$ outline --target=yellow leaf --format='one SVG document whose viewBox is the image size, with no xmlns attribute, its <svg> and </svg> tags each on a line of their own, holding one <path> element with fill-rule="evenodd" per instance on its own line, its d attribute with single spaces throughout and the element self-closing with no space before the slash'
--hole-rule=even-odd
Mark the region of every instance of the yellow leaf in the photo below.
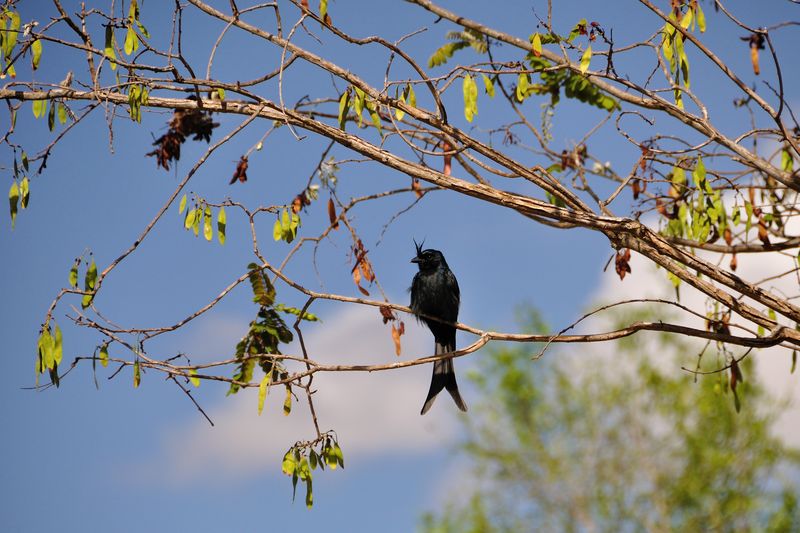
<svg viewBox="0 0 800 533">
<path fill-rule="evenodd" d="M 265 400 L 269 390 L 269 385 L 271 381 L 271 375 L 268 374 L 264 376 L 259 386 L 258 405 L 258 415 L 261 415 L 264 406 Z"/>
<path fill-rule="evenodd" d="M 698 27 L 703 34 L 706 30 L 706 23 L 705 16 L 698 2 L 696 6 L 696 18 Z"/>
<path fill-rule="evenodd" d="M 538 32 L 534 34 L 532 41 L 532 49 L 535 57 L 540 57 L 542 52 L 541 38 Z"/>
<path fill-rule="evenodd" d="M 199 387 L 200 385 L 200 378 L 196 377 L 197 372 L 194 368 L 188 371 L 190 376 L 189 379 L 190 381 L 194 387 Z"/>
<path fill-rule="evenodd" d="M 582 74 L 585 74 L 588 70 L 591 61 L 592 55 L 592 50 L 591 45 L 589 45 L 583 55 L 580 62 L 580 70 Z"/>
<path fill-rule="evenodd" d="M 477 105 L 477 87 L 472 76 L 468 74 L 464 77 L 463 84 L 464 112 L 467 121 L 472 122 L 474 115 L 478 114 Z"/>
<path fill-rule="evenodd" d="M 38 67 L 40 62 L 42 51 L 42 45 L 40 40 L 36 38 L 31 45 L 32 55 L 32 66 L 35 71 Z"/>
</svg>

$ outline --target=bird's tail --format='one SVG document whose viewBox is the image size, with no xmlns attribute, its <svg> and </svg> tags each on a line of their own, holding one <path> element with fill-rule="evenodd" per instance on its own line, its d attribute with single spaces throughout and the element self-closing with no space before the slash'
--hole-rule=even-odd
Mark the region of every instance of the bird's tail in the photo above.
<svg viewBox="0 0 800 533">
<path fill-rule="evenodd" d="M 452 397 L 459 409 L 466 412 L 467 407 L 459 392 L 454 369 L 453 359 L 449 358 L 434 362 L 432 379 L 429 392 L 420 414 L 423 415 L 430 409 L 439 393 L 446 388 Z M 437 355 L 454 351 L 454 346 L 447 346 L 437 342 L 435 349 L 436 356 Z"/>
</svg>

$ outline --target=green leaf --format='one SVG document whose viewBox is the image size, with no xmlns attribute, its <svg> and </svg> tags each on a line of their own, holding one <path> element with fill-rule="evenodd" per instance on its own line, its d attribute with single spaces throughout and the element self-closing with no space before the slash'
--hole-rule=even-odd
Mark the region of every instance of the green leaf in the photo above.
<svg viewBox="0 0 800 533">
<path fill-rule="evenodd" d="M 333 452 L 338 464 L 340 467 L 344 468 L 344 463 L 343 454 L 338 442 L 334 442 Z"/>
<path fill-rule="evenodd" d="M 435 51 L 428 61 L 428 67 L 432 68 L 438 66 L 445 64 L 453 55 L 455 51 L 462 49 L 470 45 L 467 41 L 456 41 L 458 42 L 447 43 Z"/>
<path fill-rule="evenodd" d="M 150 35 L 148 31 L 144 25 L 138 20 L 136 22 L 138 28 L 142 35 L 146 38 L 150 38 Z"/>
<path fill-rule="evenodd" d="M 20 182 L 19 188 L 20 198 L 20 206 L 24 209 L 28 207 L 29 203 L 29 196 L 30 192 L 29 187 L 29 179 L 26 175 Z"/>
<path fill-rule="evenodd" d="M 491 98 L 494 98 L 495 94 L 494 85 L 492 80 L 488 76 L 484 74 L 482 77 L 485 89 L 485 93 Z"/>
<path fill-rule="evenodd" d="M 263 410 L 265 400 L 269 390 L 269 385 L 271 381 L 271 374 L 267 374 L 261 381 L 259 386 L 258 403 L 258 415 L 260 416 Z"/>
<path fill-rule="evenodd" d="M 291 230 L 291 221 L 288 209 L 283 209 L 281 215 L 281 225 L 284 235 Z"/>
<path fill-rule="evenodd" d="M 63 356 L 63 340 L 62 333 L 60 327 L 56 324 L 54 331 L 54 335 L 53 358 L 57 366 L 61 363 Z"/>
<path fill-rule="evenodd" d="M 60 124 L 66 124 L 68 118 L 66 106 L 61 102 L 59 102 L 57 106 L 58 118 Z"/>
<path fill-rule="evenodd" d="M 220 207 L 217 218 L 217 236 L 220 244 L 223 245 L 225 244 L 226 236 L 226 215 L 224 207 Z"/>
<path fill-rule="evenodd" d="M 294 307 L 287 306 L 283 304 L 278 304 L 274 306 L 276 310 L 290 314 L 300 317 L 301 313 L 301 309 Z M 304 312 L 301 318 L 302 320 L 311 321 L 319 321 L 319 318 L 315 315 L 308 312 Z"/>
<path fill-rule="evenodd" d="M 734 225 L 739 225 L 741 218 L 740 208 L 738 206 L 734 206 L 732 214 L 732 221 Z"/>
<path fill-rule="evenodd" d="M 129 56 L 138 49 L 139 45 L 138 37 L 132 25 L 129 25 L 127 29 L 126 36 L 124 43 L 124 50 L 125 54 Z"/>
<path fill-rule="evenodd" d="M 781 153 L 781 167 L 784 171 L 789 172 L 793 172 L 793 158 L 791 154 L 788 149 L 789 148 L 784 148 Z"/>
<path fill-rule="evenodd" d="M 219 88 L 216 89 L 216 91 L 220 101 L 224 101 L 226 96 L 226 93 L 224 88 L 219 87 Z"/>
<path fill-rule="evenodd" d="M 206 205 L 204 212 L 204 217 L 203 232 L 204 236 L 207 241 L 211 241 L 213 237 L 212 220 L 212 211 L 210 207 Z"/>
<path fill-rule="evenodd" d="M 38 69 L 42 53 L 42 44 L 39 39 L 35 39 L 32 43 L 30 48 L 32 52 L 32 66 L 33 70 Z"/>
<path fill-rule="evenodd" d="M 21 154 L 22 165 L 26 172 L 29 171 L 29 161 L 26 152 L 23 151 Z"/>
<path fill-rule="evenodd" d="M 248 265 L 249 273 L 249 278 L 254 295 L 253 301 L 263 306 L 271 306 L 274 302 L 276 291 L 269 279 L 256 263 L 251 263 Z"/>
<path fill-rule="evenodd" d="M 320 0 L 319 5 L 319 13 L 320 19 L 325 20 L 327 13 L 328 8 L 328 4 L 327 0 Z"/>
<path fill-rule="evenodd" d="M 688 29 L 688 28 L 691 24 L 693 20 L 693 12 L 691 8 L 686 11 L 686 12 L 681 19 L 680 24 L 680 26 L 684 29 Z"/>
<path fill-rule="evenodd" d="M 50 106 L 48 114 L 48 127 L 51 132 L 52 132 L 55 126 L 55 114 L 56 106 L 54 102 L 50 104 Z"/>
<path fill-rule="evenodd" d="M 288 385 L 286 385 L 286 394 L 283 406 L 283 412 L 286 417 L 291 413 L 292 404 L 292 400 L 291 387 Z"/>
<path fill-rule="evenodd" d="M 399 108 L 395 108 L 395 117 L 398 121 L 402 120 L 406 112 Z M 405 91 L 399 91 L 399 95 L 396 94 L 396 98 L 400 101 L 405 104 L 406 100 Z"/>
<path fill-rule="evenodd" d="M 101 345 L 99 353 L 99 358 L 102 366 L 107 367 L 109 362 L 108 345 L 106 342 L 105 344 Z"/>
<path fill-rule="evenodd" d="M 523 102 L 527 96 L 528 91 L 530 83 L 529 79 L 529 75 L 526 73 L 520 73 L 518 77 L 515 96 L 518 102 Z"/>
<path fill-rule="evenodd" d="M 197 373 L 196 369 L 192 369 L 188 371 L 189 375 L 189 380 L 194 387 L 199 387 L 200 385 L 200 378 L 196 377 Z"/>
<path fill-rule="evenodd" d="M 105 47 L 104 51 L 105 55 L 109 60 L 110 68 L 115 71 L 117 65 L 115 59 L 116 59 L 115 48 L 115 39 L 112 27 L 108 25 L 105 30 Z"/>
<path fill-rule="evenodd" d="M 354 110 L 357 116 L 358 122 L 359 129 L 363 123 L 363 118 L 362 113 L 365 106 L 366 95 L 364 91 L 358 87 L 355 87 L 356 97 L 354 101 Z"/>
<path fill-rule="evenodd" d="M 80 259 L 76 259 L 69 271 L 69 285 L 74 288 L 77 288 L 78 282 L 78 270 Z"/>
<path fill-rule="evenodd" d="M 20 15 L 14 11 L 10 11 L 8 14 L 10 22 L 9 31 L 3 31 L 2 34 L 4 38 L 2 39 L 3 43 L 3 51 L 6 59 L 10 59 L 17 41 L 19 33 L 18 33 L 21 23 Z"/>
<path fill-rule="evenodd" d="M 696 8 L 696 18 L 698 27 L 701 33 L 704 33 L 706 30 L 706 21 L 704 13 L 701 8 L 699 2 L 695 4 Z"/>
<path fill-rule="evenodd" d="M 187 196 L 188 195 L 184 194 L 181 199 L 179 203 L 179 214 L 182 214 L 186 207 L 187 201 Z"/>
<path fill-rule="evenodd" d="M 592 49 L 590 44 L 583 54 L 580 63 L 580 73 L 585 74 L 589 68 L 592 56 Z"/>
<path fill-rule="evenodd" d="M 43 369 L 51 369 L 55 366 L 54 351 L 54 342 L 49 330 L 49 326 L 45 325 L 40 334 L 37 345 L 40 359 L 43 365 Z"/>
<path fill-rule="evenodd" d="M 416 95 L 412 84 L 410 82 L 407 86 L 407 93 L 408 103 L 411 107 L 415 107 L 416 109 Z"/>
<path fill-rule="evenodd" d="M 306 495 L 305 502 L 308 509 L 311 509 L 313 506 L 313 498 L 312 479 L 310 475 L 305 479 L 306 485 Z"/>
<path fill-rule="evenodd" d="M 289 449 L 286 453 L 283 458 L 281 468 L 283 473 L 289 476 L 293 476 L 297 465 L 294 456 L 293 449 Z"/>
<path fill-rule="evenodd" d="M 92 301 L 94 296 L 92 292 L 95 287 L 97 276 L 97 266 L 93 258 L 85 276 L 84 287 L 84 292 L 91 292 L 83 296 L 82 301 L 82 308 L 88 308 Z"/>
<path fill-rule="evenodd" d="M 478 114 L 477 101 L 478 92 L 476 83 L 475 82 L 471 75 L 467 74 L 464 78 L 463 83 L 464 113 L 465 117 L 468 122 L 472 122 L 475 115 Z"/>
<path fill-rule="evenodd" d="M 46 114 L 47 110 L 47 100 L 32 100 L 32 106 L 34 117 L 38 119 L 42 117 Z"/>
<path fill-rule="evenodd" d="M 195 209 L 190 209 L 192 210 L 187 211 L 184 222 L 184 226 L 186 230 L 190 229 L 193 226 L 194 220 Z"/>
<path fill-rule="evenodd" d="M 9 198 L 10 212 L 12 224 L 12 229 L 15 224 L 15 220 L 17 213 L 19 198 L 19 187 L 16 181 L 14 181 L 11 186 L 9 193 Z"/>
<path fill-rule="evenodd" d="M 310 449 L 309 452 L 309 463 L 312 470 L 316 469 L 319 461 L 317 453 L 312 449 Z"/>
<path fill-rule="evenodd" d="M 282 230 L 282 226 L 280 218 L 278 218 L 275 222 L 273 228 L 273 237 L 275 241 L 278 241 L 282 239 L 283 232 Z"/>
<path fill-rule="evenodd" d="M 697 164 L 694 168 L 694 172 L 692 172 L 692 176 L 694 176 L 694 181 L 699 186 L 704 186 L 706 178 L 706 167 L 703 163 L 703 159 L 701 156 L 697 156 Z M 707 189 L 706 192 L 710 192 Z"/>
<path fill-rule="evenodd" d="M 533 53 L 536 57 L 540 57 L 542 52 L 542 48 L 541 37 L 538 32 L 533 35 L 531 40 Z"/>
<path fill-rule="evenodd" d="M 141 381 L 141 375 L 140 364 L 138 360 L 135 360 L 133 367 L 133 384 L 134 388 L 139 388 Z"/>
<path fill-rule="evenodd" d="M 200 224 L 203 217 L 203 209 L 199 207 L 193 210 L 194 216 L 192 222 L 192 227 L 195 237 L 199 236 Z"/>
<path fill-rule="evenodd" d="M 350 101 L 350 89 L 348 88 L 341 96 L 339 102 L 338 118 L 338 122 L 340 129 L 344 130 L 346 122 L 347 111 Z"/>
<path fill-rule="evenodd" d="M 377 110 L 378 106 L 377 101 L 370 103 L 373 105 L 368 105 L 368 110 L 373 124 L 378 131 L 379 135 L 383 136 L 382 135 L 381 119 Z"/>
</svg>

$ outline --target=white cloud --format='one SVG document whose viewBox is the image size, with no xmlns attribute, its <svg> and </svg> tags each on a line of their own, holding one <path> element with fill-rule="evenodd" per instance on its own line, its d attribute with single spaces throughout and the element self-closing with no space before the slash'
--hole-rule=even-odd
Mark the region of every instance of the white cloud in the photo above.
<svg viewBox="0 0 800 533">
<path fill-rule="evenodd" d="M 320 373 L 314 377 L 314 401 L 321 430 L 335 429 L 348 463 L 366 461 L 379 455 L 419 453 L 452 445 L 457 429 L 457 423 L 451 412 L 456 409 L 445 394 L 425 417 L 418 415 L 429 385 L 431 368 L 425 365 L 401 370 L 370 373 Z M 283 388 L 270 391 L 261 417 L 257 416 L 257 392 L 246 390 L 204 408 L 217 425 L 212 428 L 199 416 L 165 435 L 164 458 L 155 462 L 159 467 L 158 478 L 162 481 L 187 482 L 201 475 L 246 477 L 260 471 L 276 471 L 277 460 L 296 440 L 306 440 L 315 435 L 308 407 L 302 395 L 294 403 L 291 416 L 282 415 Z M 326 363 L 369 364 L 397 361 L 388 327 L 383 325 L 376 309 L 359 306 L 342 307 L 342 313 L 304 334 L 310 358 Z M 428 355 L 432 350 L 430 334 L 421 326 L 407 322 L 403 343 L 403 359 Z M 294 345 L 286 353 L 299 353 Z"/>
<path fill-rule="evenodd" d="M 755 351 L 756 368 L 761 381 L 777 400 L 790 399 L 791 405 L 775 425 L 777 435 L 788 444 L 800 447 L 800 374 L 790 374 L 790 354 L 785 348 L 771 348 Z M 674 300 L 674 291 L 663 269 L 657 269 L 647 260 L 634 252 L 631 262 L 632 272 L 621 281 L 611 268 L 603 276 L 597 292 L 589 302 L 608 302 L 647 297 Z M 739 254 L 737 274 L 747 280 L 761 280 L 777 272 L 788 271 L 793 265 L 793 259 L 776 254 Z M 692 309 L 703 311 L 706 307 L 707 297 L 683 282 L 680 286 L 681 303 Z M 796 281 L 789 276 L 765 287 L 778 295 L 797 293 Z M 706 325 L 698 318 L 687 316 L 684 312 L 678 322 L 702 329 Z M 601 320 L 588 321 L 583 330 L 600 331 L 609 324 Z M 645 331 L 638 335 L 652 335 Z M 674 371 L 682 371 L 676 367 Z"/>
</svg>

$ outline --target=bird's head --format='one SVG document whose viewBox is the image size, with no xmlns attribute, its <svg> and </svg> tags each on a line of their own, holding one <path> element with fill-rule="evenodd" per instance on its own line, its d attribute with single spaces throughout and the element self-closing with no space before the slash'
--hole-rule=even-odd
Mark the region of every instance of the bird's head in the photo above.
<svg viewBox="0 0 800 533">
<path fill-rule="evenodd" d="M 447 266 L 447 264 L 443 255 L 440 251 L 432 249 L 422 249 L 422 244 L 415 243 L 417 255 L 410 261 L 417 264 L 420 271 L 433 271 L 440 267 L 440 265 Z"/>
</svg>

